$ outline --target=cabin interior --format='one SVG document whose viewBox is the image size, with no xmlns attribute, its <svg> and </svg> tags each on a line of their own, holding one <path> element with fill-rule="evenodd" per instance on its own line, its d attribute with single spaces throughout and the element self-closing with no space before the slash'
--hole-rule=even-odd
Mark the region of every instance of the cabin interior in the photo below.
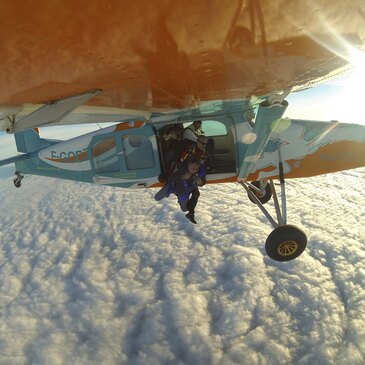
<svg viewBox="0 0 365 365">
<path fill-rule="evenodd" d="M 209 174 L 236 173 L 236 155 L 234 137 L 231 129 L 220 121 L 214 120 L 203 120 L 201 128 L 208 139 L 208 143 L 206 148 L 207 158 L 205 163 L 206 173 Z M 166 168 L 172 160 L 178 157 L 179 153 L 183 146 L 183 130 L 193 123 L 191 122 L 172 123 L 164 126 L 158 129 L 157 134 L 161 153 L 162 167 L 165 173 Z"/>
</svg>

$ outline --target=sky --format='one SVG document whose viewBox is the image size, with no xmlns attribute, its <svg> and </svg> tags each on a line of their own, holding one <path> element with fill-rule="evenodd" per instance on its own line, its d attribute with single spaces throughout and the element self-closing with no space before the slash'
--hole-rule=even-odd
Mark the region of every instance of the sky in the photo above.
<svg viewBox="0 0 365 365">
<path fill-rule="evenodd" d="M 308 248 L 298 259 L 285 263 L 274 262 L 265 254 L 264 243 L 271 228 L 257 207 L 249 202 L 242 187 L 237 184 L 210 185 L 201 188 L 201 197 L 196 212 L 197 225 L 192 225 L 180 210 L 174 196 L 156 203 L 153 198 L 158 189 L 131 190 L 30 176 L 25 178 L 21 189 L 15 189 L 10 179 L 0 179 L 0 364 L 22 365 L 95 364 L 189 364 L 193 365 L 220 364 L 275 365 L 282 364 L 315 365 L 359 365 L 365 363 L 365 228 L 365 198 L 363 191 L 365 172 L 363 168 L 314 178 L 287 181 L 289 222 L 302 228 L 308 235 Z"/>
</svg>

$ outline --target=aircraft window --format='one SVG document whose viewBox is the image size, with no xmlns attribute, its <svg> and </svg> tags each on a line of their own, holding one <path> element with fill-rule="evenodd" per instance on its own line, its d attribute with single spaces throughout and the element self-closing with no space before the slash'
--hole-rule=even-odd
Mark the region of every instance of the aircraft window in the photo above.
<svg viewBox="0 0 365 365">
<path fill-rule="evenodd" d="M 115 142 L 114 138 L 108 138 L 95 143 L 92 149 L 92 154 L 95 170 L 97 174 L 106 173 L 119 172 L 119 166 L 116 148 Z"/>
<path fill-rule="evenodd" d="M 155 166 L 153 150 L 152 144 L 150 140 L 146 137 L 141 135 L 122 135 L 122 143 L 126 164 L 127 169 L 132 170 L 152 168 Z"/>
<path fill-rule="evenodd" d="M 209 137 L 220 136 L 224 136 L 228 134 L 228 132 L 226 126 L 221 122 L 213 120 L 205 120 L 203 121 L 202 122 L 202 128 L 205 133 L 206 136 Z"/>
<path fill-rule="evenodd" d="M 205 136 L 209 137 L 220 136 L 224 136 L 228 134 L 228 131 L 226 127 L 222 122 L 214 120 L 203 120 L 201 129 L 205 132 Z M 192 123 L 188 122 L 190 123 L 184 123 L 184 128 L 185 128 L 192 124 Z"/>
</svg>

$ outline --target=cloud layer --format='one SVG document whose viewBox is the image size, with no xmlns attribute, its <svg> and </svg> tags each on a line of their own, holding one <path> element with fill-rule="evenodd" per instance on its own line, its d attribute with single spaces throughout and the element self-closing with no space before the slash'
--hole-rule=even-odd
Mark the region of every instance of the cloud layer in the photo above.
<svg viewBox="0 0 365 365">
<path fill-rule="evenodd" d="M 10 180 L 0 180 L 0 362 L 12 364 L 214 364 L 363 364 L 365 360 L 365 252 L 365 223 L 364 170 L 360 169 L 321 177 L 287 182 L 289 222 L 303 227 L 309 238 L 308 248 L 299 259 L 286 263 L 274 262 L 265 255 L 264 243 L 271 229 L 257 208 L 249 202 L 242 188 L 236 184 L 213 185 L 202 188 L 196 215 L 198 226 L 187 221 L 173 196 L 158 203 L 153 200 L 154 189 L 133 191 L 37 177 L 26 178 L 21 189 L 15 189 Z"/>
</svg>

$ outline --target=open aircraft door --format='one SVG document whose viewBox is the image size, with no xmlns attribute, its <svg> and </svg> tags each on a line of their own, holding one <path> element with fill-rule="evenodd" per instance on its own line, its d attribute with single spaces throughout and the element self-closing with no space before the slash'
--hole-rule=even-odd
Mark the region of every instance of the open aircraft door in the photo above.
<svg viewBox="0 0 365 365">
<path fill-rule="evenodd" d="M 92 166 L 94 173 L 94 182 L 101 184 L 110 184 L 122 187 L 146 187 L 157 180 L 157 176 L 161 173 L 159 156 L 154 128 L 148 125 L 144 125 L 139 128 L 125 128 L 123 124 L 117 126 L 116 131 L 112 133 L 95 136 L 94 137 L 88 151 L 92 157 Z"/>
</svg>

